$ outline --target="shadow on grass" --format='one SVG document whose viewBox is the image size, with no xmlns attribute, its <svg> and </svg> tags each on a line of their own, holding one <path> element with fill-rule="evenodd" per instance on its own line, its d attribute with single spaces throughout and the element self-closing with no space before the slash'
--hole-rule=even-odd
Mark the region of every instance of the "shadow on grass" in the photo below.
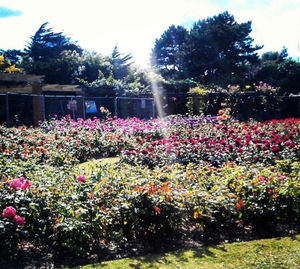
<svg viewBox="0 0 300 269">
<path fill-rule="evenodd" d="M 138 269 L 141 268 L 145 268 L 142 266 L 146 266 L 150 268 L 153 263 L 159 264 L 163 265 L 174 264 L 174 260 L 179 263 L 188 263 L 190 259 L 201 258 L 209 256 L 209 257 L 216 258 L 215 254 L 211 251 L 212 249 L 216 250 L 220 250 L 225 252 L 227 251 L 223 245 L 217 245 L 219 246 L 212 245 L 208 245 L 210 246 L 204 246 L 197 248 L 185 248 L 184 251 L 180 250 L 166 253 L 162 254 L 154 254 L 136 258 L 134 259 L 138 262 L 136 264 L 130 263 L 130 267 Z M 187 255 L 186 252 L 190 252 L 190 255 Z"/>
</svg>

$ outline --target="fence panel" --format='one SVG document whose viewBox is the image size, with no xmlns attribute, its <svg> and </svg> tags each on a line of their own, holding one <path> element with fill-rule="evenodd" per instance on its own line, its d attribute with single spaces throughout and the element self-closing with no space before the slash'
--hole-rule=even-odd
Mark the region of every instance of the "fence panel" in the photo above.
<svg viewBox="0 0 300 269">
<path fill-rule="evenodd" d="M 136 117 L 144 119 L 148 119 L 156 117 L 156 111 L 155 107 L 154 100 L 153 98 L 139 98 L 121 97 L 117 97 L 116 100 L 116 108 L 117 116 L 121 118 L 134 117 Z"/>
<path fill-rule="evenodd" d="M 7 93 L 6 99 L 7 98 L 6 117 L 7 126 L 14 126 L 25 125 L 29 126 L 34 124 L 33 111 L 33 101 L 32 103 L 33 98 L 32 95 L 28 94 L 21 94 Z"/>
<path fill-rule="evenodd" d="M 6 98 L 6 94 L 0 94 L 0 124 L 6 122 L 7 118 L 7 113 Z"/>
<path fill-rule="evenodd" d="M 45 117 L 47 119 L 55 117 L 60 118 L 69 115 L 74 119 L 81 118 L 85 118 L 85 113 L 84 98 L 81 96 L 59 96 L 45 95 L 44 102 Z"/>
<path fill-rule="evenodd" d="M 101 112 L 101 107 L 108 109 L 112 116 L 118 116 L 119 118 L 136 117 L 147 119 L 158 117 L 154 98 L 148 97 L 149 98 L 113 97 L 94 97 L 72 96 L 44 95 L 23 94 L 15 93 L 7 93 L 5 94 L 0 94 L 0 124 L 6 122 L 7 126 L 28 125 L 36 125 L 38 120 L 48 119 L 56 116 L 60 118 L 70 114 L 73 119 L 82 118 L 91 118 L 96 117 L 102 119 L 106 117 L 105 113 Z M 230 106 L 232 115 L 236 118 L 242 120 L 247 120 L 251 118 L 261 121 L 291 117 L 300 118 L 300 96 L 285 97 L 251 94 L 230 95 L 222 93 L 211 93 L 204 97 L 192 96 L 185 94 L 170 94 L 163 96 L 161 102 L 165 115 L 184 114 L 188 113 L 187 102 L 192 100 L 192 110 L 193 114 L 216 115 L 219 109 Z"/>
<path fill-rule="evenodd" d="M 106 113 L 101 112 L 101 108 L 108 109 L 112 116 L 115 116 L 115 98 L 113 97 L 86 97 L 85 100 L 85 110 L 86 118 L 91 118 L 96 117 L 100 119 L 104 119 L 106 115 L 104 114 Z"/>
<path fill-rule="evenodd" d="M 187 104 L 186 106 L 189 97 L 187 96 L 189 95 L 178 95 L 174 94 L 170 95 L 168 94 L 166 97 L 166 101 L 167 105 L 165 109 L 165 113 L 168 115 L 186 114 L 188 113 Z"/>
</svg>

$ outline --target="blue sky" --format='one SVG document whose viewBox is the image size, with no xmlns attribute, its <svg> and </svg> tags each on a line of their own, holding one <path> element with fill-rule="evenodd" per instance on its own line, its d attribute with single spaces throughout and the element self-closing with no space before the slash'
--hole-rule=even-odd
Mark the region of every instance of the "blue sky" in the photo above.
<svg viewBox="0 0 300 269">
<path fill-rule="evenodd" d="M 0 6 L 0 18 L 6 18 L 11 17 L 18 16 L 22 15 L 22 11 L 18 10 L 11 9 L 6 7 Z"/>
<path fill-rule="evenodd" d="M 195 21 L 227 11 L 232 14 L 239 23 L 252 20 L 252 31 L 251 36 L 254 40 L 254 44 L 265 45 L 260 52 L 269 51 L 279 51 L 285 46 L 288 50 L 289 55 L 297 59 L 300 58 L 299 46 L 300 38 L 300 0 L 150 0 L 75 0 L 71 1 L 63 0 L 0 0 L 0 22 L 1 32 L 0 49 L 23 49 L 31 36 L 35 33 L 42 23 L 48 21 L 55 31 L 62 31 L 85 49 L 99 52 L 105 55 L 110 54 L 117 43 L 122 53 L 132 53 L 137 64 L 145 67 L 149 61 L 149 55 L 156 39 L 172 24 L 188 27 Z"/>
</svg>

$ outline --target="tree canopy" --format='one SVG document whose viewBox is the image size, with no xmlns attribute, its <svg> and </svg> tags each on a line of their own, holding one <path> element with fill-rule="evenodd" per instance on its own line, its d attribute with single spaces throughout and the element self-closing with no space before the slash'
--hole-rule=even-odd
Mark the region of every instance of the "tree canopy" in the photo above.
<svg viewBox="0 0 300 269">
<path fill-rule="evenodd" d="M 45 75 L 45 82 L 50 83 L 60 83 L 64 84 L 69 83 L 71 79 L 69 73 L 64 70 L 66 68 L 65 63 L 62 62 L 61 57 L 62 52 L 67 51 L 74 51 L 80 54 L 83 50 L 74 42 L 72 42 L 70 38 L 65 36 L 62 32 L 53 32 L 52 28 L 48 26 L 48 22 L 42 24 L 35 34 L 31 38 L 31 40 L 24 50 L 24 55 L 22 63 L 22 66 L 27 73 L 31 73 L 39 75 Z"/>
<path fill-rule="evenodd" d="M 152 57 L 156 57 L 155 67 L 162 71 L 162 75 L 166 78 L 170 78 L 170 72 L 165 71 L 173 68 L 185 78 L 190 78 L 203 83 L 219 83 L 223 84 L 239 76 L 246 75 L 247 71 L 246 67 L 247 63 L 252 63 L 258 60 L 258 56 L 256 52 L 262 46 L 253 46 L 253 39 L 248 35 L 252 32 L 251 25 L 251 21 L 244 23 L 237 23 L 232 15 L 227 12 L 225 12 L 216 16 L 197 21 L 189 31 L 180 26 L 176 27 L 172 26 L 164 32 L 160 39 L 156 40 L 153 50 Z"/>
<path fill-rule="evenodd" d="M 251 36 L 252 26 L 251 21 L 238 23 L 233 16 L 226 11 L 217 15 L 196 21 L 189 30 L 182 26 L 171 25 L 160 37 L 156 39 L 150 56 L 152 68 L 157 72 L 162 87 L 169 92 L 187 92 L 192 88 L 200 84 L 215 89 L 219 87 L 226 88 L 228 84 L 234 85 L 239 83 L 242 87 L 263 81 L 275 87 L 281 87 L 280 94 L 300 93 L 300 63 L 288 57 L 287 49 L 283 48 L 280 52 L 268 51 L 259 56 L 257 52 L 263 47 L 254 44 Z M 21 72 L 29 74 L 44 75 L 46 83 L 69 84 L 81 84 L 86 90 L 87 94 L 93 95 L 137 95 L 151 92 L 151 84 L 146 72 L 141 71 L 134 67 L 132 54 L 122 54 L 116 45 L 110 55 L 104 56 L 99 53 L 84 50 L 62 32 L 54 32 L 46 21 L 39 28 L 22 51 L 13 49 L 7 50 L 0 49 L 0 56 L 4 58 L 1 64 L 1 72 Z"/>
<path fill-rule="evenodd" d="M 154 47 L 151 54 L 151 63 L 153 67 L 157 68 L 162 75 L 169 78 L 180 79 L 185 78 L 184 72 L 185 70 L 185 46 L 187 42 L 188 35 L 188 31 L 184 27 L 180 26 L 171 25 L 163 34 L 160 39 L 156 39 Z"/>
</svg>

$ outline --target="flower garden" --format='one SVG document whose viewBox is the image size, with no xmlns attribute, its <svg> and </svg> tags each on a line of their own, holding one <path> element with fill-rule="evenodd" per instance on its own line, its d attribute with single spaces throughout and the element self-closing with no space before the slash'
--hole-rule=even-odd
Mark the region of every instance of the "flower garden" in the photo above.
<svg viewBox="0 0 300 269">
<path fill-rule="evenodd" d="M 105 120 L 93 119 L 75 121 L 68 117 L 43 122 L 38 128 L 24 127 L 7 128 L 0 125 L 0 225 L 1 257 L 40 252 L 51 253 L 52 257 L 86 257 L 96 254 L 102 257 L 111 246 L 122 248 L 131 242 L 147 244 L 156 248 L 164 238 L 179 240 L 184 237 L 197 241 L 215 241 L 246 236 L 270 236 L 289 233 L 299 233 L 300 211 L 300 119 L 288 119 L 259 122 L 254 121 L 242 122 L 232 119 L 226 110 L 213 117 L 197 117 L 171 116 L 163 120 L 155 119 L 147 121 L 135 118 L 126 119 L 110 118 Z M 90 160 L 118 156 L 120 160 L 114 164 L 98 163 L 91 168 L 81 164 Z"/>
</svg>

